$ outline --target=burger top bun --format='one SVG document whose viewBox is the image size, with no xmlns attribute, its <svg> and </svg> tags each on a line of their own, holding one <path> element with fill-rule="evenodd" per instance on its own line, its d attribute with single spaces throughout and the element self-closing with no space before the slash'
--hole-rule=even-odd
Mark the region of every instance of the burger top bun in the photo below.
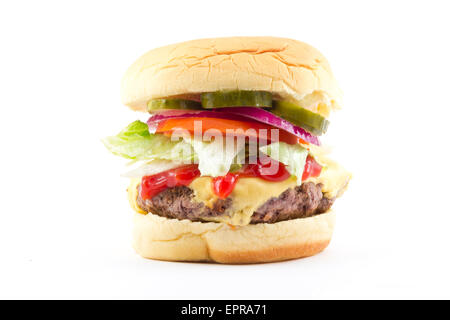
<svg viewBox="0 0 450 320">
<path fill-rule="evenodd" d="M 122 81 L 121 92 L 122 102 L 133 110 L 146 111 L 147 102 L 152 99 L 173 97 L 199 93 L 229 90 L 248 90 L 271 91 L 276 99 L 285 99 L 297 102 L 303 107 L 327 116 L 329 111 L 340 106 L 341 94 L 327 60 L 320 52 L 308 44 L 291 39 L 271 37 L 230 37 L 228 38 L 199 39 L 158 48 L 150 51 L 143 55 L 127 70 Z"/>
</svg>

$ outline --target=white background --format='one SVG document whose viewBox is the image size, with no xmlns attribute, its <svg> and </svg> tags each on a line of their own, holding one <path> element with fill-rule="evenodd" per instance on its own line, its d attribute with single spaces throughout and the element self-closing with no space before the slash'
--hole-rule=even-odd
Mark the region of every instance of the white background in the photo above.
<svg viewBox="0 0 450 320">
<path fill-rule="evenodd" d="M 228 1 L 122 1 L 2 1 L 0 7 L 0 128 L 1 132 L 0 221 L 0 298 L 247 298 L 251 299 L 336 298 L 450 298 L 449 209 L 449 139 L 450 9 L 445 1 L 307 1 Z M 323 141 L 334 147 L 334 158 L 353 172 L 354 178 L 346 194 L 336 202 L 337 225 L 333 240 L 327 250 L 312 258 L 272 264 L 238 266 L 150 261 L 138 257 L 131 248 L 131 211 L 125 195 L 127 180 L 119 176 L 125 169 L 125 161 L 109 154 L 100 141 L 102 137 L 116 133 L 131 121 L 146 118 L 145 114 L 134 113 L 120 104 L 120 80 L 127 67 L 140 55 L 155 47 L 196 38 L 236 35 L 273 35 L 303 40 L 318 48 L 328 58 L 345 94 L 344 108 L 333 116 L 331 127 Z"/>
</svg>

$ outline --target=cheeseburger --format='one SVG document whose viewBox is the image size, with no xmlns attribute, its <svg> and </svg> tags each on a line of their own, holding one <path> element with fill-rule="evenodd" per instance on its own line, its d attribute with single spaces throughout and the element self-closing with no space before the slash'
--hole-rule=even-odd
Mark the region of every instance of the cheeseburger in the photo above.
<svg viewBox="0 0 450 320">
<path fill-rule="evenodd" d="M 138 254 L 146 258 L 173 261 L 208 261 L 222 263 L 257 263 L 286 260 L 314 255 L 326 248 L 331 238 L 336 217 L 331 209 L 336 199 L 345 191 L 351 175 L 330 158 L 320 145 L 319 137 L 327 131 L 329 114 L 340 107 L 340 91 L 327 61 L 319 51 L 305 43 L 289 39 L 269 37 L 232 37 L 195 40 L 154 49 L 139 58 L 125 73 L 121 88 L 122 102 L 133 110 L 149 113 L 148 121 L 135 121 L 116 135 L 104 139 L 104 144 L 112 153 L 130 160 L 130 167 L 124 175 L 132 180 L 128 188 L 128 199 L 134 211 L 133 245 Z"/>
</svg>

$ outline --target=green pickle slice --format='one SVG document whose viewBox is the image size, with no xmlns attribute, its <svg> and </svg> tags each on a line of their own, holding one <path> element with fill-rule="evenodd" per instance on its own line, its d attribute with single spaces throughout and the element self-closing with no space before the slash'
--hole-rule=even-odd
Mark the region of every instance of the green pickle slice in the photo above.
<svg viewBox="0 0 450 320">
<path fill-rule="evenodd" d="M 199 102 L 190 100 L 176 99 L 156 99 L 154 100 L 150 100 L 147 105 L 147 111 L 150 112 L 158 110 L 183 109 L 190 109 L 192 110 L 201 109 L 201 105 Z"/>
<path fill-rule="evenodd" d="M 315 135 L 319 135 L 324 134 L 327 130 L 329 123 L 324 117 L 309 110 L 303 108 L 297 105 L 290 102 L 284 101 L 274 101 L 274 107 L 270 111 L 275 114 L 305 129 Z"/>
<path fill-rule="evenodd" d="M 203 108 L 212 108 L 248 106 L 261 107 L 272 107 L 272 93 L 264 91 L 219 91 L 217 92 L 210 92 L 201 94 L 201 101 Z"/>
</svg>

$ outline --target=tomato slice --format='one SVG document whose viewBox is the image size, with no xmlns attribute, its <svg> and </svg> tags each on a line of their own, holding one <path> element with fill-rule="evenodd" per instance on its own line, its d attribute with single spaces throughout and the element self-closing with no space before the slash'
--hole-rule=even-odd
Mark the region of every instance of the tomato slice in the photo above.
<svg viewBox="0 0 450 320">
<path fill-rule="evenodd" d="M 197 117 L 191 117 L 189 118 L 176 118 L 163 121 L 158 125 L 156 132 L 159 133 L 164 133 L 165 135 L 169 135 L 177 129 L 184 129 L 193 135 L 196 128 L 195 121 L 200 121 L 202 133 L 208 130 L 218 130 L 221 134 L 226 134 L 228 129 L 236 131 L 236 135 L 242 135 L 253 138 L 265 138 L 269 141 L 276 142 L 277 138 L 271 130 L 275 129 L 278 130 L 278 140 L 290 144 L 296 144 L 298 143 L 309 144 L 296 136 L 286 131 L 272 126 L 257 122 L 224 119 Z"/>
</svg>

